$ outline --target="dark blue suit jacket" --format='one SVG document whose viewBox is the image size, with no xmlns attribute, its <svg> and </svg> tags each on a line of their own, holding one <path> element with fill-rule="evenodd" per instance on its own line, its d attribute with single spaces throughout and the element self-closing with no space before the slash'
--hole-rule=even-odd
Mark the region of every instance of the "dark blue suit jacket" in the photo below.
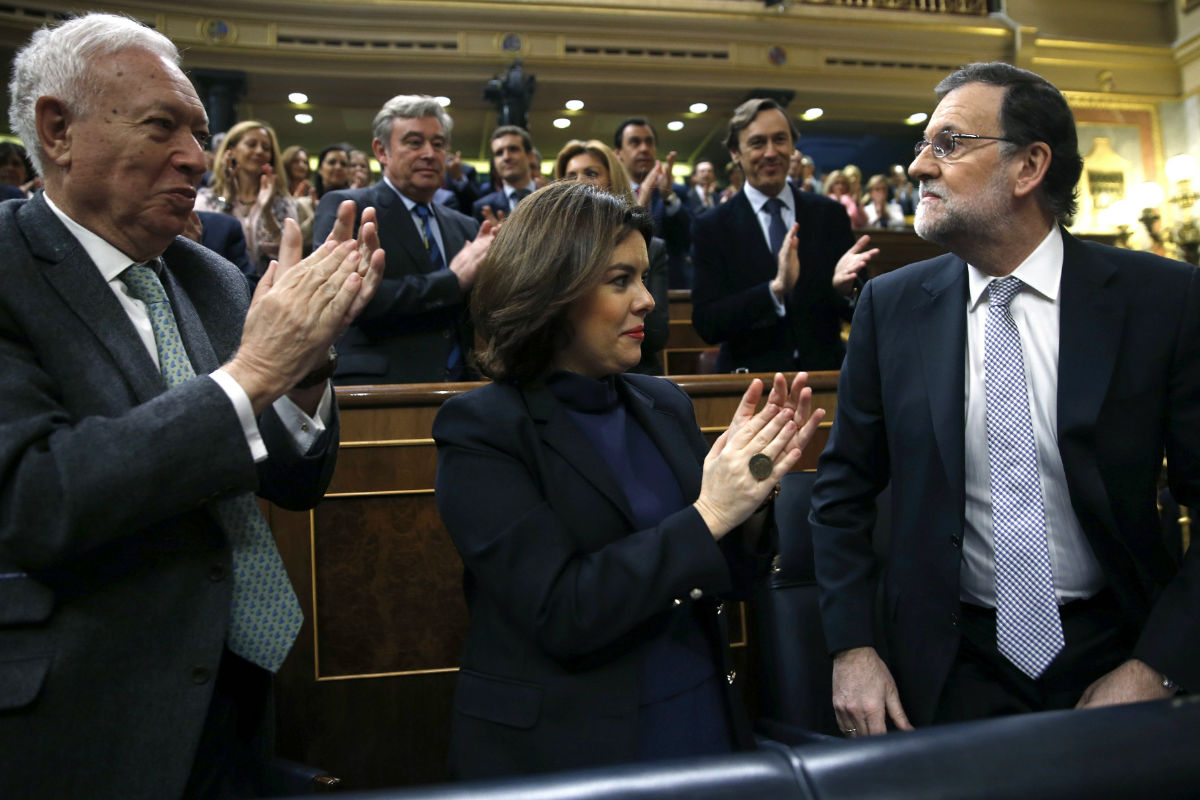
<svg viewBox="0 0 1200 800">
<path fill-rule="evenodd" d="M 246 250 L 245 236 L 240 222 L 233 216 L 217 212 L 197 211 L 202 223 L 201 244 L 234 264 L 246 277 L 252 287 L 256 286 L 260 276 L 250 262 Z"/>
<path fill-rule="evenodd" d="M 859 646 L 881 646 L 873 630 L 876 591 L 871 537 L 876 494 L 891 482 L 892 518 L 883 588 L 886 641 L 905 710 L 915 724 L 929 724 L 958 645 L 959 582 L 964 506 L 964 416 L 967 280 L 964 260 L 949 254 L 868 281 L 858 304 L 847 356 L 840 377 L 836 417 L 813 491 L 811 519 L 825 633 L 831 652 Z M 1057 405 L 1058 444 L 1074 510 L 1133 631 L 1141 631 L 1133 655 L 1188 687 L 1200 687 L 1200 550 L 1192 547 L 1179 570 L 1165 549 L 1156 508 L 1156 484 L 1166 452 L 1172 493 L 1183 505 L 1200 504 L 1200 270 L 1147 254 L 1080 242 L 1064 233 Z"/>
<path fill-rule="evenodd" d="M 745 367 L 752 372 L 771 372 L 779 370 L 839 370 L 844 352 L 841 336 L 841 321 L 849 318 L 852 310 L 847 300 L 835 292 L 831 283 L 837 261 L 854 242 L 847 214 L 837 201 L 788 187 L 795 199 L 801 269 L 796 286 L 785 299 L 786 316 L 778 317 L 767 284 L 777 275 L 777 262 L 772 256 L 755 213 L 743 192 L 697 219 L 692 229 L 695 284 L 692 295 L 694 325 L 706 342 L 721 345 L 716 370 L 723 372 Z"/>
<path fill-rule="evenodd" d="M 706 629 L 718 668 L 729 670 L 725 613 L 717 595 L 745 595 L 766 569 L 769 546 L 761 553 L 747 552 L 737 531 L 716 542 L 691 505 L 665 518 L 654 529 L 637 531 L 631 507 L 615 475 L 562 405 L 541 382 L 521 387 L 497 382 L 446 401 L 432 428 L 438 447 L 436 502 L 465 567 L 464 587 L 471 616 L 456 690 L 450 759 L 457 776 L 471 778 L 632 761 L 637 751 L 639 685 L 647 645 L 656 637 L 655 619 L 680 603 L 695 604 L 697 618 Z M 698 497 L 707 442 L 699 431 L 689 397 L 665 379 L 626 374 L 617 378 L 629 410 L 658 447 L 689 503 Z M 736 739 L 744 747 L 752 740 L 734 687 L 722 680 Z"/>
<path fill-rule="evenodd" d="M 682 206 L 673 214 L 668 214 L 665 202 L 656 188 L 653 193 L 649 210 L 654 224 L 654 235 L 664 240 L 666 244 L 670 270 L 669 284 L 671 289 L 693 289 L 693 268 L 689 258 L 693 217 L 686 201 L 687 187 L 681 184 L 674 184 L 673 189 Z"/>
</svg>

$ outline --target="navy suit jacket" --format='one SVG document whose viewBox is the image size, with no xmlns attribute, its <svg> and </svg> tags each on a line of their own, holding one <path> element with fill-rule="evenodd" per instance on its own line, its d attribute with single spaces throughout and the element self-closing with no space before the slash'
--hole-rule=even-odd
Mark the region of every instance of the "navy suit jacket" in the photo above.
<svg viewBox="0 0 1200 800">
<path fill-rule="evenodd" d="M 364 208 L 375 207 L 380 241 L 386 255 L 385 275 L 375 295 L 338 344 L 339 360 L 333 382 L 339 385 L 405 383 L 471 379 L 470 369 L 452 372 L 447 369 L 452 349 L 459 346 L 464 365 L 473 349 L 474 337 L 467 310 L 468 293 L 461 289 L 456 275 L 448 269 L 434 271 L 420 231 L 403 201 L 387 183 L 383 180 L 368 188 L 329 192 L 320 202 L 314 223 L 314 246 L 324 241 L 334 226 L 338 204 L 347 199 L 354 200 L 357 207 L 355 233 Z M 437 219 L 444 245 L 443 257 L 447 266 L 478 230 L 476 221 L 436 203 L 430 205 Z"/>
<path fill-rule="evenodd" d="M 201 244 L 234 264 L 246 276 L 252 287 L 256 286 L 260 276 L 249 260 L 246 250 L 245 235 L 240 222 L 233 216 L 219 212 L 197 211 L 202 223 Z"/>
<path fill-rule="evenodd" d="M 271 457 L 256 465 L 231 402 L 208 373 L 230 358 L 238 345 L 250 295 L 246 281 L 230 263 L 181 236 L 163 254 L 162 280 L 197 377 L 170 389 L 98 268 L 37 193 L 32 200 L 0 204 L 0 239 L 7 255 L 0 265 L 0 792 L 5 797 L 165 798 L 181 796 L 194 760 L 226 642 L 233 586 L 231 546 L 207 506 L 214 498 L 250 491 L 288 508 L 310 508 L 322 495 L 333 469 L 337 445 L 336 424 L 308 454 L 297 454 L 286 429 L 271 409 L 258 420 Z"/>
<path fill-rule="evenodd" d="M 813 490 L 811 519 L 824 627 L 830 651 L 886 644 L 905 710 L 916 725 L 930 722 L 958 645 L 959 581 L 965 500 L 964 409 L 967 283 L 965 261 L 947 254 L 870 280 L 858 303 L 847 357 L 840 376 L 837 413 Z M 1179 570 L 1164 546 L 1156 506 L 1157 482 L 1166 452 L 1171 493 L 1184 505 L 1200 503 L 1200 270 L 1147 254 L 1080 242 L 1064 233 L 1057 408 L 1058 444 L 1074 510 L 1133 631 L 1141 631 L 1133 655 L 1187 687 L 1200 687 L 1200 549 L 1192 547 Z M 876 495 L 891 481 L 892 519 L 883 583 L 885 640 L 878 640 L 872 626 L 876 595 L 871 537 Z"/>
<path fill-rule="evenodd" d="M 484 220 L 483 207 L 489 206 L 493 214 L 503 213 L 506 217 L 512 211 L 511 206 L 504 191 L 500 189 L 489 193 L 475 201 L 472 206 L 472 215 L 480 223 Z"/>
<path fill-rule="evenodd" d="M 778 316 L 767 284 L 777 275 L 777 260 L 772 256 L 755 213 L 743 192 L 697 219 L 692 230 L 695 283 L 692 295 L 694 327 L 707 342 L 721 345 L 716 367 L 720 373 L 746 367 L 750 372 L 771 372 L 781 370 L 839 370 L 844 352 L 840 326 L 853 312 L 849 302 L 834 290 L 831 283 L 837 261 L 855 242 L 846 213 L 836 201 L 789 187 L 795 200 L 801 270 L 795 288 L 785 297 L 785 317 Z"/>
<path fill-rule="evenodd" d="M 654 235 L 664 240 L 666 244 L 670 271 L 669 284 L 672 289 L 693 289 L 693 268 L 689 258 L 693 217 L 686 201 L 687 187 L 681 184 L 673 184 L 673 191 L 682 204 L 673 215 L 667 213 L 666 203 L 657 189 L 653 191 L 649 210 L 653 219 Z"/>
<path fill-rule="evenodd" d="M 533 382 L 523 387 L 497 382 L 446 401 L 435 420 L 433 433 L 438 446 L 437 504 L 464 565 L 464 588 L 471 615 L 455 697 L 450 760 L 458 777 L 473 778 L 629 761 L 636 756 L 640 677 L 647 646 L 657 634 L 655 619 L 681 603 L 694 604 L 720 670 L 729 670 L 725 613 L 717 595 L 745 596 L 767 567 L 770 541 L 761 553 L 748 552 L 736 530 L 716 543 L 698 513 L 689 505 L 648 530 L 636 531 L 632 510 L 616 476 L 545 384 Z M 661 378 L 627 374 L 616 378 L 629 410 L 658 447 L 689 503 L 698 496 L 707 444 L 698 427 L 689 398 L 675 385 Z M 746 747 L 752 741 L 734 687 L 722 680 L 737 742 Z"/>
</svg>

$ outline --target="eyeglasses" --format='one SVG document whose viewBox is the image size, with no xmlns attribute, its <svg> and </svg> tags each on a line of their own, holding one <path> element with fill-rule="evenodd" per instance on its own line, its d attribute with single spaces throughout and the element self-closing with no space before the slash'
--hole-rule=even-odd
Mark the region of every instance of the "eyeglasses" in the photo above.
<svg viewBox="0 0 1200 800">
<path fill-rule="evenodd" d="M 932 146 L 934 158 L 942 159 L 948 156 L 956 149 L 959 139 L 984 140 L 991 140 L 1008 142 L 1012 143 L 1014 141 L 1003 137 L 984 136 L 972 134 L 943 131 L 934 135 L 931 140 L 922 140 L 917 142 L 914 147 L 915 156 L 920 156 L 927 146 Z"/>
</svg>

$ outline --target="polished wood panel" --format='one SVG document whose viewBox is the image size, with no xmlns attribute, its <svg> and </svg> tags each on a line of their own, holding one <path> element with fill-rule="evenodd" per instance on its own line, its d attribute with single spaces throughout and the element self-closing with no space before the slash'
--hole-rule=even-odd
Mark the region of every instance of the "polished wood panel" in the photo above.
<svg viewBox="0 0 1200 800">
<path fill-rule="evenodd" d="M 483 384 L 468 383 L 338 388 L 342 435 L 338 464 L 326 499 L 312 512 L 297 513 L 269 506 L 267 514 L 306 617 L 299 638 L 276 680 L 277 748 L 280 755 L 320 767 L 342 778 L 349 790 L 444 781 L 451 704 L 458 660 L 468 619 L 461 588 L 462 567 L 435 506 L 436 450 L 431 437 L 432 422 L 443 400 Z M 723 431 L 753 375 L 686 375 L 672 377 L 692 397 L 699 425 L 711 441 Z M 809 378 L 817 405 L 827 410 L 827 420 L 801 466 L 810 469 L 824 443 L 836 404 L 836 373 L 815 373 Z M 734 663 L 741 676 L 751 676 L 754 644 L 747 631 L 743 606 L 730 607 Z M 755 686 L 745 682 L 746 702 L 754 707 Z"/>
</svg>

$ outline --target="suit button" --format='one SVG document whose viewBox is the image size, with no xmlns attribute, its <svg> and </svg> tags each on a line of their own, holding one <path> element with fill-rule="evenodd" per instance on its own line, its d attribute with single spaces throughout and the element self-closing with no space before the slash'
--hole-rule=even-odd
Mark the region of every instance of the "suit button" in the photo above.
<svg viewBox="0 0 1200 800">
<path fill-rule="evenodd" d="M 736 670 L 731 670 L 728 672 L 726 677 L 728 684 L 732 685 L 736 678 Z"/>
<path fill-rule="evenodd" d="M 703 595 L 702 589 L 697 588 L 693 588 L 689 593 L 690 598 L 694 600 L 699 600 Z"/>
<path fill-rule="evenodd" d="M 950 622 L 952 628 L 958 628 L 960 619 L 958 612 L 950 612 Z"/>
<path fill-rule="evenodd" d="M 221 565 L 213 565 L 210 569 L 208 575 L 208 579 L 213 582 L 218 582 L 223 581 L 226 577 L 226 569 Z"/>
<path fill-rule="evenodd" d="M 683 602 L 681 598 L 677 598 L 672 601 L 672 605 L 673 607 L 677 607 L 681 606 Z"/>
<path fill-rule="evenodd" d="M 951 543 L 953 547 L 957 548 L 961 548 L 962 544 L 962 539 L 961 535 L 951 535 Z"/>
<path fill-rule="evenodd" d="M 211 673 L 207 668 L 201 667 L 195 667 L 192 671 L 191 678 L 193 683 L 197 685 L 202 685 L 208 682 L 211 677 Z"/>
<path fill-rule="evenodd" d="M 772 573 L 777 574 L 782 571 L 782 556 L 778 554 L 773 557 L 771 565 L 771 569 Z"/>
<path fill-rule="evenodd" d="M 716 610 L 716 613 L 719 615 L 723 614 L 725 610 L 725 602 L 718 602 Z"/>
</svg>

